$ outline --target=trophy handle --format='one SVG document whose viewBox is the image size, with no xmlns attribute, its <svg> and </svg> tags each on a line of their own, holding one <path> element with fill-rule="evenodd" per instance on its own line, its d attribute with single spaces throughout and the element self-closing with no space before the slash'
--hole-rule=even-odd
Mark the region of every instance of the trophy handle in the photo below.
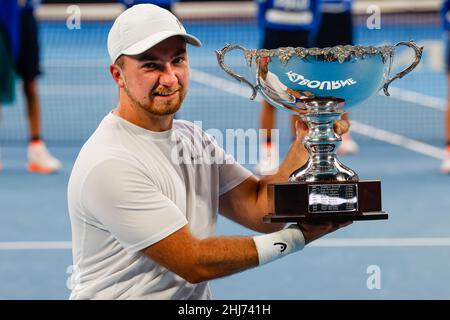
<svg viewBox="0 0 450 320">
<path fill-rule="evenodd" d="M 403 41 L 398 43 L 393 47 L 397 47 L 403 45 L 407 46 L 411 48 L 415 51 L 415 58 L 411 65 L 405 69 L 400 72 L 399 72 L 393 77 L 387 80 L 383 87 L 384 94 L 387 96 L 390 96 L 388 89 L 389 85 L 395 80 L 401 78 L 410 72 L 417 66 L 421 59 L 424 46 L 420 47 L 413 41 Z"/>
<path fill-rule="evenodd" d="M 239 45 L 234 45 L 228 44 L 225 46 L 220 50 L 215 50 L 216 54 L 219 65 L 225 72 L 240 82 L 243 82 L 250 86 L 252 90 L 252 95 L 249 99 L 254 100 L 257 94 L 257 91 L 255 85 L 254 85 L 244 77 L 238 74 L 231 70 L 229 66 L 225 64 L 224 60 L 225 58 L 225 54 L 233 50 L 238 49 L 242 51 L 246 57 L 247 55 L 246 53 L 249 51 L 245 48 Z"/>
</svg>

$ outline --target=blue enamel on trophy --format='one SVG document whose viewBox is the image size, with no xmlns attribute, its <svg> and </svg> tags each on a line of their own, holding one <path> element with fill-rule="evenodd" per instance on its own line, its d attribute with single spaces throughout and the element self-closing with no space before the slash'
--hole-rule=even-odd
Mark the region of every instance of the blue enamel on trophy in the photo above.
<svg viewBox="0 0 450 320">
<path fill-rule="evenodd" d="M 328 48 L 298 48 L 289 47 L 270 50 L 264 49 L 250 50 L 238 45 L 227 45 L 216 53 L 220 67 L 233 78 L 250 86 L 253 92 L 251 99 L 255 98 L 258 91 L 272 106 L 300 116 L 310 129 L 303 142 L 310 155 L 308 162 L 302 167 L 293 172 L 287 182 L 270 184 L 269 191 L 271 214 L 263 218 L 267 222 L 305 222 L 343 220 L 364 220 L 387 219 L 388 215 L 381 208 L 381 184 L 379 180 L 360 180 L 355 172 L 337 160 L 336 151 L 341 142 L 341 137 L 334 132 L 333 123 L 350 108 L 356 106 L 383 88 L 385 95 L 389 96 L 388 87 L 395 80 L 401 78 L 415 68 L 421 59 L 423 48 L 411 40 L 391 46 L 372 47 L 356 46 L 339 46 Z M 248 66 L 255 76 L 254 83 L 232 71 L 224 62 L 226 53 L 236 49 L 243 51 Z M 415 58 L 409 67 L 390 78 L 390 71 L 395 51 L 399 46 L 406 46 L 414 50 Z"/>
</svg>

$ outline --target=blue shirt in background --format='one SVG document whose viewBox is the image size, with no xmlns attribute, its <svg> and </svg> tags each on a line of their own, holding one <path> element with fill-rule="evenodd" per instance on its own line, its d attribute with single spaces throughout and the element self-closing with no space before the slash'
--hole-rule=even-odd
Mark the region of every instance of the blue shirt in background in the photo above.
<svg viewBox="0 0 450 320">
<path fill-rule="evenodd" d="M 37 7 L 37 6 L 41 4 L 42 1 L 40 0 L 25 0 L 25 4 L 24 8 L 29 9 L 33 9 Z"/>
<path fill-rule="evenodd" d="M 319 0 L 257 0 L 258 6 L 258 22 L 260 27 L 273 29 L 296 30 L 307 30 L 314 29 L 320 21 Z"/>
<path fill-rule="evenodd" d="M 352 7 L 352 4 L 353 0 L 320 0 L 320 11 L 323 13 L 341 13 L 351 11 Z"/>
<path fill-rule="evenodd" d="M 5 34 L 12 51 L 14 58 L 17 58 L 19 51 L 19 19 L 20 9 L 17 0 L 1 0 L 0 13 L 0 25 L 3 30 Z"/>
<path fill-rule="evenodd" d="M 441 16 L 444 30 L 449 31 L 450 31 L 450 0 L 445 0 L 441 8 Z"/>
</svg>

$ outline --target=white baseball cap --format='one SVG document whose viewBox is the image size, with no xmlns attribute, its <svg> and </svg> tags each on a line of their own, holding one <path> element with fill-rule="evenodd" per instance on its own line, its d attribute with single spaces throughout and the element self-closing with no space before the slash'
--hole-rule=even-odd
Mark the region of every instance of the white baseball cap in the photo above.
<svg viewBox="0 0 450 320">
<path fill-rule="evenodd" d="M 169 11 L 153 4 L 140 4 L 127 9 L 118 16 L 110 30 L 108 37 L 108 52 L 113 64 L 121 54 L 136 55 L 144 52 L 167 38 L 174 36 L 181 36 L 185 38 L 186 42 L 199 47 L 201 44 L 200 40 L 192 35 L 186 33 L 185 29 L 177 18 Z"/>
</svg>

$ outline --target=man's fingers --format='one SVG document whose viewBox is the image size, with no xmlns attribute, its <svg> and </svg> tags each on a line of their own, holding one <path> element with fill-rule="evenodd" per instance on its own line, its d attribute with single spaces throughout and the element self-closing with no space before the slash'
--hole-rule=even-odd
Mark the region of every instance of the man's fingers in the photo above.
<svg viewBox="0 0 450 320">
<path fill-rule="evenodd" d="M 350 127 L 350 123 L 348 120 L 344 119 L 341 119 L 336 121 L 333 123 L 334 130 L 338 135 L 341 135 L 347 133 Z M 307 133 L 309 129 L 306 123 L 300 119 L 295 122 L 295 127 L 297 134 L 298 138 L 303 138 Z"/>
<path fill-rule="evenodd" d="M 337 134 L 341 135 L 346 133 L 349 130 L 350 124 L 348 120 L 346 120 L 340 119 L 342 120 L 335 121 L 334 126 L 334 130 Z"/>
<path fill-rule="evenodd" d="M 296 134 L 299 139 L 303 139 L 304 137 L 307 133 L 309 129 L 307 125 L 301 120 L 297 120 L 295 123 Z"/>
<path fill-rule="evenodd" d="M 304 122 L 300 119 L 296 121 L 295 125 L 297 132 L 298 130 L 303 131 L 307 131 L 308 129 L 308 127 L 305 122 Z"/>
</svg>

